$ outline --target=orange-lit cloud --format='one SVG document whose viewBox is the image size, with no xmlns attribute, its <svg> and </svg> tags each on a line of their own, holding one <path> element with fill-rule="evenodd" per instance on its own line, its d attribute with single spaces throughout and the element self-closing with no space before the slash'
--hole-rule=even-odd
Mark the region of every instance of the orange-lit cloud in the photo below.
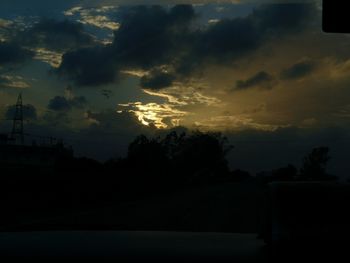
<svg viewBox="0 0 350 263">
<path fill-rule="evenodd" d="M 83 24 L 91 25 L 100 28 L 104 29 L 109 29 L 113 31 L 119 29 L 120 25 L 119 23 L 113 21 L 106 15 L 104 14 L 115 11 L 118 7 L 114 6 L 104 6 L 93 8 L 85 8 L 81 6 L 77 6 L 63 12 L 67 16 L 71 16 L 78 15 L 79 17 L 78 21 L 82 23 Z"/>
</svg>

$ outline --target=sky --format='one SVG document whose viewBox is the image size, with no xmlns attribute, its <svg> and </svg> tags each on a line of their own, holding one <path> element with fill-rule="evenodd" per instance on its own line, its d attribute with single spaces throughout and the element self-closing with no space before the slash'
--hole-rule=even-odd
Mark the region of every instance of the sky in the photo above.
<svg viewBox="0 0 350 263">
<path fill-rule="evenodd" d="M 343 177 L 347 176 L 350 141 L 349 135 L 350 121 L 350 37 L 345 34 L 327 34 L 322 32 L 320 1 L 217 1 L 175 1 L 147 1 L 81 0 L 47 1 L 2 0 L 0 6 L 0 133 L 10 132 L 17 95 L 22 92 L 25 108 L 25 132 L 36 135 L 57 137 L 72 145 L 77 155 L 104 160 L 125 155 L 129 142 L 139 134 L 153 136 L 165 133 L 172 129 L 223 132 L 235 146 L 228 158 L 232 168 L 239 168 L 254 172 L 276 168 L 292 163 L 299 167 L 303 156 L 314 147 L 327 146 L 331 148 L 330 171 Z"/>
</svg>

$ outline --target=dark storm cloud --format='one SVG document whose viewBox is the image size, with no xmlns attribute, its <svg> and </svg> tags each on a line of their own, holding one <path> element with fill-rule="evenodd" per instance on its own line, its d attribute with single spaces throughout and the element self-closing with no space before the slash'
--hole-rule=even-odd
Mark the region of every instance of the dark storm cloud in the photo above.
<svg viewBox="0 0 350 263">
<path fill-rule="evenodd" d="M 262 71 L 258 73 L 250 78 L 246 80 L 238 80 L 236 83 L 236 89 L 242 90 L 254 87 L 259 87 L 263 88 L 268 89 L 272 87 L 272 81 L 274 80 L 273 76 L 264 71 Z"/>
<path fill-rule="evenodd" d="M 73 5 L 77 5 L 83 1 L 77 0 L 54 1 L 42 0 L 32 0 L 28 1 L 22 0 L 1 0 L 1 4 L 0 15 L 4 16 L 10 14 L 23 15 L 40 15 L 50 13 L 50 14 L 57 10 L 58 11 L 65 10 Z"/>
<path fill-rule="evenodd" d="M 73 108 L 84 108 L 84 107 L 87 103 L 86 99 L 82 96 L 78 97 L 75 97 L 71 99 L 66 99 L 65 97 L 57 96 L 55 97 L 49 101 L 48 108 L 48 109 L 56 111 L 68 111 L 72 109 Z"/>
<path fill-rule="evenodd" d="M 255 51 L 265 43 L 278 37 L 303 30 L 307 27 L 308 19 L 315 7 L 310 4 L 284 4 L 282 5 L 265 5 L 256 9 L 253 13 L 246 17 L 222 20 L 215 24 L 201 29 L 192 27 L 192 23 L 196 17 L 193 7 L 189 5 L 179 5 L 168 10 L 159 6 L 140 6 L 123 9 L 123 13 L 120 28 L 115 33 L 115 39 L 112 45 L 79 50 L 65 54 L 63 61 L 57 72 L 66 76 L 80 86 L 94 86 L 111 83 L 117 79 L 119 69 L 140 69 L 151 70 L 162 65 L 168 65 L 175 69 L 175 74 L 183 77 L 201 69 L 206 63 L 229 64 L 246 55 Z"/>
<path fill-rule="evenodd" d="M 90 131 L 97 131 L 97 130 L 101 131 L 109 129 L 110 132 L 113 133 L 117 130 L 127 132 L 139 132 L 142 130 L 147 129 L 147 127 L 141 124 L 133 113 L 125 111 L 121 112 L 122 113 L 117 113 L 115 109 L 110 109 L 99 112 L 86 111 L 86 118 L 94 121 L 97 123 L 90 126 Z"/>
<path fill-rule="evenodd" d="M 140 83 L 141 87 L 147 89 L 157 90 L 171 86 L 174 80 L 175 80 L 175 76 L 171 74 L 162 72 L 154 71 L 156 72 L 151 72 L 150 74 L 145 76 L 141 78 Z"/>
<path fill-rule="evenodd" d="M 113 44 L 108 46 L 99 46 L 88 48 L 66 53 L 63 57 L 63 61 L 57 72 L 61 75 L 66 76 L 80 86 L 96 86 L 111 83 L 118 79 L 118 70 L 120 67 L 127 68 L 141 68 L 148 69 L 160 64 L 167 63 L 173 59 L 173 50 L 176 50 L 176 46 L 181 44 L 184 32 L 188 30 L 189 21 L 194 17 L 194 12 L 192 6 L 181 5 L 173 8 L 168 12 L 163 8 L 159 6 L 148 7 L 144 6 L 133 7 L 125 9 L 121 26 L 115 34 L 115 39 Z"/>
<path fill-rule="evenodd" d="M 197 44 L 198 55 L 201 57 L 208 57 L 216 60 L 219 59 L 232 60 L 232 58 L 236 58 L 258 48 L 262 42 L 262 35 L 251 19 L 247 18 L 239 18 L 232 20 L 227 19 L 219 22 L 212 26 L 200 35 L 200 40 Z"/>
<path fill-rule="evenodd" d="M 231 63 L 238 59 L 255 51 L 264 44 L 269 41 L 273 41 L 273 39 L 282 37 L 289 34 L 299 32 L 306 29 L 309 23 L 308 19 L 314 14 L 315 10 L 314 5 L 308 4 L 272 4 L 270 5 L 263 5 L 254 10 L 252 14 L 242 18 L 226 19 L 220 21 L 211 26 L 207 29 L 198 33 L 194 40 L 191 39 L 193 46 L 191 54 L 180 65 L 180 69 L 187 68 L 187 72 L 191 72 L 191 62 L 192 64 L 192 69 L 206 61 L 224 64 Z"/>
<path fill-rule="evenodd" d="M 0 42 L 0 66 L 4 65 L 21 63 L 33 57 L 34 53 L 23 48 L 22 47 L 15 43 L 9 42 Z"/>
<path fill-rule="evenodd" d="M 313 73 L 316 68 L 316 66 L 315 62 L 311 61 L 303 61 L 305 62 L 300 62 L 295 64 L 289 68 L 288 68 L 281 72 L 281 77 L 284 79 L 290 80 L 302 78 L 312 73 Z"/>
<path fill-rule="evenodd" d="M 77 85 L 80 86 L 96 86 L 111 83 L 115 81 L 118 77 L 118 64 L 114 58 L 115 54 L 111 46 L 105 47 L 99 46 L 95 46 L 97 47 L 86 48 L 73 51 L 64 54 L 62 58 L 63 60 L 60 66 L 56 71 L 60 76 L 66 77 Z"/>
<path fill-rule="evenodd" d="M 306 25 L 308 25 L 310 17 L 315 15 L 316 9 L 312 4 L 290 3 L 288 4 L 278 4 L 264 5 L 254 11 L 252 16 L 259 24 L 259 28 L 262 32 L 267 33 L 271 32 L 281 34 L 287 34 L 291 32 L 296 32 L 304 29 Z"/>
<path fill-rule="evenodd" d="M 71 109 L 71 106 L 67 99 L 65 97 L 57 96 L 50 100 L 50 101 L 48 105 L 48 109 L 58 111 L 67 111 Z"/>
<path fill-rule="evenodd" d="M 23 119 L 28 120 L 36 120 L 37 118 L 37 113 L 36 109 L 33 105 L 29 104 L 23 106 Z M 6 109 L 5 116 L 6 119 L 11 120 L 14 118 L 16 111 L 16 107 L 15 105 L 11 105 Z"/>
<path fill-rule="evenodd" d="M 145 6 L 134 7 L 126 10 L 122 20 L 120 29 L 115 34 L 115 39 L 114 44 L 117 52 L 125 66 L 149 68 L 162 63 L 167 63 L 173 58 L 174 52 L 178 49 L 178 45 L 182 45 L 186 37 L 189 25 L 195 15 L 193 7 L 189 5 L 174 6 L 170 11 L 166 11 L 163 7 L 157 6 L 153 6 L 149 7 Z"/>
<path fill-rule="evenodd" d="M 21 33 L 18 34 L 17 39 L 18 42 L 25 46 L 38 47 L 44 47 L 52 50 L 63 51 L 79 48 L 86 46 L 92 45 L 94 41 L 92 37 L 84 31 L 83 24 L 67 20 L 59 21 L 52 19 L 41 19 L 37 24 Z"/>
</svg>

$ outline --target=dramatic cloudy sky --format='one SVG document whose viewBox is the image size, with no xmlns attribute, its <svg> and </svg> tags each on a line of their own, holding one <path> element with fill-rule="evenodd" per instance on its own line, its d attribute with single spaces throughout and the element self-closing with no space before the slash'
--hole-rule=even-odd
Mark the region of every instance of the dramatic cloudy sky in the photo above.
<svg viewBox="0 0 350 263">
<path fill-rule="evenodd" d="M 0 0 L 0 132 L 9 132 L 16 98 L 22 91 L 25 107 L 26 133 L 57 136 L 73 146 L 77 154 L 90 156 L 101 160 L 125 154 L 127 145 L 137 134 L 158 134 L 170 129 L 195 129 L 224 132 L 230 139 L 235 148 L 229 157 L 231 166 L 249 170 L 253 172 L 285 165 L 290 162 L 299 165 L 302 157 L 315 146 L 330 146 L 333 158 L 330 167 L 331 171 L 345 176 L 348 168 L 350 115 L 350 37 L 344 34 L 326 34 L 322 32 L 320 1 L 214 1 L 183 1 L 184 5 L 175 5 L 170 1 L 113 1 L 75 0 L 53 1 Z"/>
</svg>

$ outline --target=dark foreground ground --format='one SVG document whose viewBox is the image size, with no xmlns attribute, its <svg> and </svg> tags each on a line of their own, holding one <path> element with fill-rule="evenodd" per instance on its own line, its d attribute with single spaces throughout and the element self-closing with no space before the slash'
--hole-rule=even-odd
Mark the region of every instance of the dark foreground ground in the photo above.
<svg viewBox="0 0 350 263">
<path fill-rule="evenodd" d="M 25 257 L 49 258 L 53 259 L 76 258 L 83 258 L 96 259 L 96 262 L 105 259 L 123 260 L 121 262 L 256 262 L 260 259 L 263 245 L 260 241 L 256 240 L 254 235 L 205 233 L 155 232 L 115 232 L 111 231 L 105 232 L 74 232 L 38 232 L 16 233 L 4 233 L 0 234 L 0 256 L 16 258 Z"/>
<path fill-rule="evenodd" d="M 339 246 L 311 245 L 302 247 L 294 246 L 289 246 L 282 248 L 273 248 L 265 246 L 263 242 L 256 239 L 256 235 L 250 234 L 167 232 L 141 232 L 119 231 L 62 231 L 56 232 L 48 231 L 46 232 L 5 232 L 0 234 L 0 260 L 22 260 L 33 259 L 37 262 L 62 262 L 66 260 L 84 260 L 83 262 L 183 262 L 211 262 L 215 263 L 230 262 L 317 262 L 321 259 L 325 262 L 349 262 L 348 247 L 346 243 Z"/>
<path fill-rule="evenodd" d="M 255 183 L 230 183 L 208 186 L 195 187 L 159 193 L 149 193 L 138 196 L 135 192 L 102 191 L 100 192 L 81 187 L 64 188 L 73 186 L 69 183 L 60 183 L 50 182 L 42 186 L 38 184 L 33 188 L 24 183 L 8 187 L 2 193 L 3 197 L 1 201 L 3 209 L 2 223 L 0 230 L 4 231 L 37 230 L 105 230 L 172 231 L 211 232 L 256 233 L 257 225 L 258 204 L 260 189 Z"/>
<path fill-rule="evenodd" d="M 27 179 L 14 180 L 1 180 L 0 189 L 1 214 L 0 221 L 0 259 L 14 259 L 35 258 L 36 262 L 41 259 L 45 262 L 61 262 L 67 259 L 79 260 L 84 259 L 95 262 L 109 261 L 114 262 L 292 262 L 305 261 L 316 262 L 320 260 L 331 262 L 350 262 L 350 256 L 348 252 L 349 242 L 334 243 L 326 238 L 321 241 L 313 239 L 303 243 L 301 239 L 291 244 L 265 245 L 263 241 L 257 238 L 259 211 L 264 190 L 264 186 L 253 181 L 226 183 L 157 191 L 140 186 L 133 188 L 123 189 L 109 182 L 56 180 L 51 178 L 37 180 Z"/>
</svg>

